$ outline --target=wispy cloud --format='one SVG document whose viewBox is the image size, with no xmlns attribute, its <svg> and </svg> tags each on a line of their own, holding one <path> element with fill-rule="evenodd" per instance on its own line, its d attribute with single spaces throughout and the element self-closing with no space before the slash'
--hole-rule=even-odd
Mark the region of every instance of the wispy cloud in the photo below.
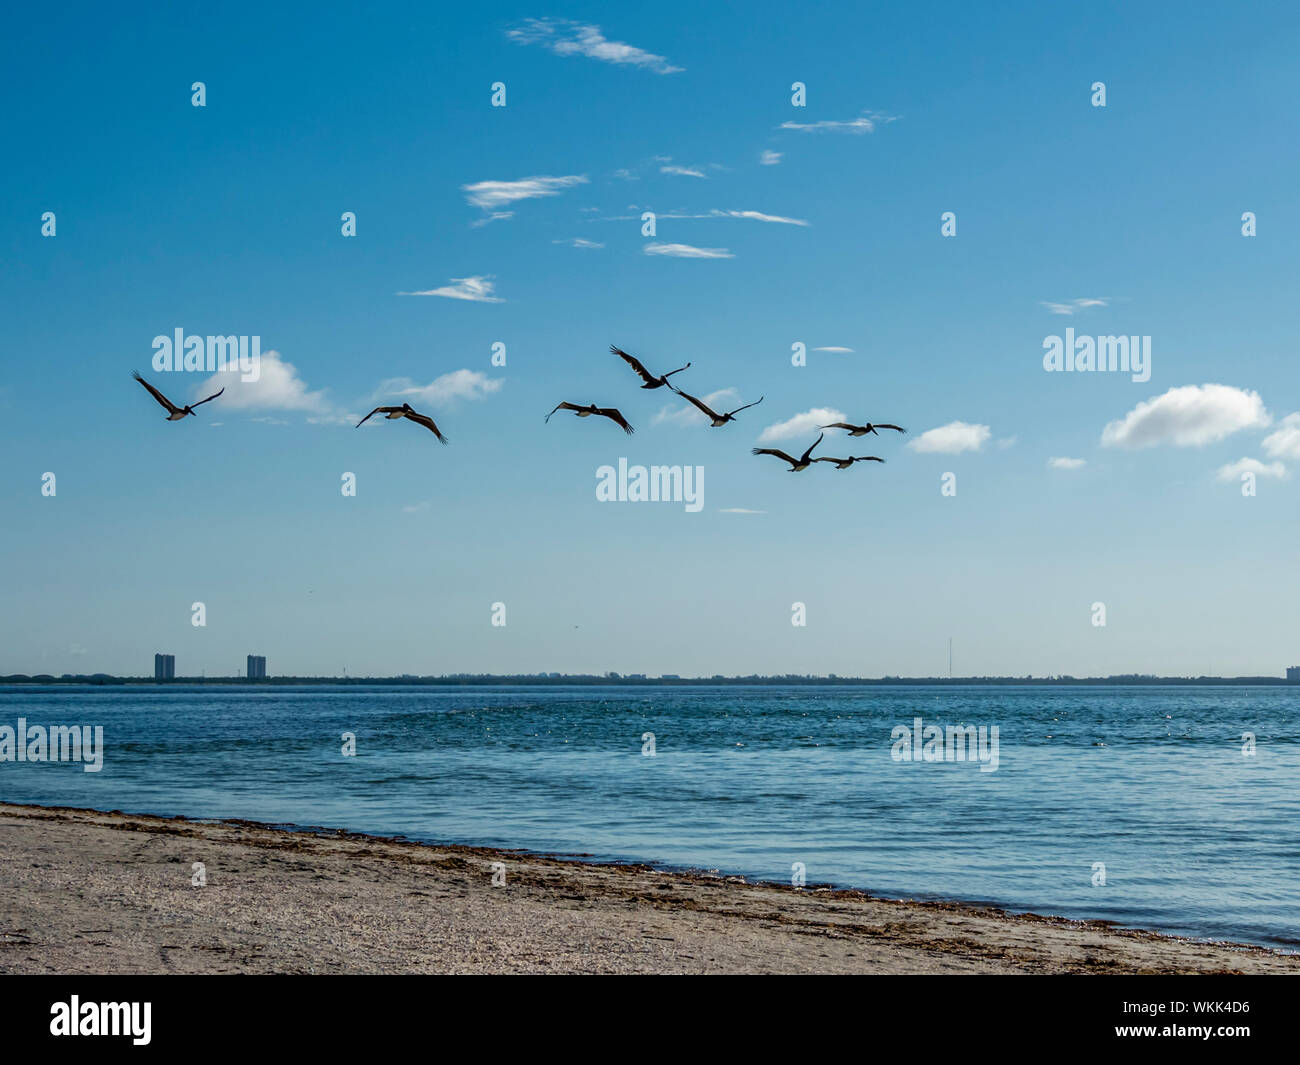
<svg viewBox="0 0 1300 1065">
<path fill-rule="evenodd" d="M 574 186 L 588 183 L 587 175 L 568 175 L 564 176 L 534 176 L 512 181 L 486 180 L 460 186 L 469 204 L 487 211 L 493 211 L 522 200 L 554 196 Z M 510 217 L 509 214 L 498 213 L 495 217 Z"/>
<path fill-rule="evenodd" d="M 684 68 L 673 65 L 664 57 L 622 42 L 607 40 L 598 26 L 580 23 L 573 20 L 553 18 L 530 18 L 505 32 L 508 38 L 522 44 L 539 44 L 556 54 L 564 56 L 579 55 L 615 64 L 637 66 L 662 74 L 681 72 Z"/>
<path fill-rule="evenodd" d="M 324 414 L 331 409 L 323 391 L 310 391 L 293 364 L 286 362 L 276 350 L 261 353 L 259 377 L 254 381 L 243 380 L 238 369 L 220 372 L 213 375 L 195 389 L 195 398 L 202 398 L 222 388 L 226 390 L 219 402 L 222 408 L 234 411 L 293 410 Z"/>
<path fill-rule="evenodd" d="M 766 511 L 735 507 L 736 508 L 719 508 L 720 513 L 752 515 L 763 514 L 767 513 Z"/>
<path fill-rule="evenodd" d="M 1240 430 L 1267 426 L 1272 421 L 1257 392 L 1217 384 L 1178 386 L 1153 399 L 1140 403 L 1123 418 L 1107 423 L 1100 438 L 1103 445 L 1131 448 L 1142 448 L 1160 445 L 1201 446 L 1219 441 Z"/>
<path fill-rule="evenodd" d="M 391 378 L 381 382 L 372 395 L 372 400 L 379 402 L 390 402 L 395 399 L 413 403 L 417 401 L 432 404 L 439 404 L 461 399 L 480 400 L 498 392 L 503 387 L 503 378 L 492 377 L 478 371 L 463 368 L 441 375 L 428 384 L 420 385 L 405 377 Z"/>
<path fill-rule="evenodd" d="M 699 178 L 706 178 L 706 174 L 698 168 L 675 165 L 664 165 L 659 168 L 660 173 L 681 176 L 687 176 Z"/>
<path fill-rule="evenodd" d="M 1248 472 L 1252 473 L 1259 477 L 1268 477 L 1278 479 L 1284 479 L 1288 477 L 1288 471 L 1284 464 L 1279 461 L 1267 464 L 1253 458 L 1244 457 L 1233 463 L 1226 464 L 1217 471 L 1217 479 L 1221 481 L 1235 481 L 1240 480 L 1242 474 Z"/>
<path fill-rule="evenodd" d="M 821 432 L 820 426 L 847 419 L 846 415 L 837 409 L 827 408 L 814 408 L 764 428 L 759 437 L 760 442 L 772 442 L 804 437 Z"/>
<path fill-rule="evenodd" d="M 703 220 L 731 218 L 773 224 L 782 224 L 806 227 L 811 224 L 806 220 L 751 210 L 721 209 L 715 208 L 705 212 L 694 212 L 678 209 L 655 211 L 657 219 L 686 220 Z M 595 220 L 610 222 L 638 220 L 636 215 L 607 215 Z M 642 210 L 636 205 L 629 205 L 627 209 L 633 211 Z"/>
<path fill-rule="evenodd" d="M 651 243 L 644 246 L 644 254 L 658 256 L 701 259 L 725 259 L 734 258 L 733 253 L 724 248 L 703 248 L 685 244 L 675 243 Z"/>
<path fill-rule="evenodd" d="M 1095 307 L 1104 307 L 1108 305 L 1108 300 L 1100 298 L 1078 298 L 1064 303 L 1050 302 L 1045 301 L 1040 304 L 1053 314 L 1071 316 L 1081 311 Z"/>
<path fill-rule="evenodd" d="M 879 123 L 893 122 L 897 116 L 890 116 L 879 113 L 867 112 L 851 120 L 833 121 L 825 120 L 809 123 L 801 123 L 789 121 L 783 123 L 777 128 L 807 132 L 841 132 L 855 134 L 872 133 Z"/>
<path fill-rule="evenodd" d="M 854 349 L 848 347 L 836 346 L 822 346 L 813 348 L 814 351 L 833 353 L 853 353 Z"/>
<path fill-rule="evenodd" d="M 1048 466 L 1053 469 L 1072 470 L 1081 468 L 1086 465 L 1086 460 L 1080 458 L 1060 457 L 1053 457 L 1048 459 Z"/>
<path fill-rule="evenodd" d="M 429 290 L 397 293 L 398 295 L 417 296 L 435 296 L 476 302 L 499 303 L 506 300 L 493 295 L 495 284 L 490 275 L 451 279 L 452 284 Z"/>
<path fill-rule="evenodd" d="M 749 210 L 715 210 L 711 212 L 711 217 L 730 217 L 769 223 L 794 225 L 805 227 L 809 225 L 808 221 L 795 218 L 766 214 L 761 212 Z"/>
<path fill-rule="evenodd" d="M 1279 425 L 1278 429 L 1262 440 L 1261 447 L 1272 458 L 1283 458 L 1300 461 L 1300 413 L 1292 413 L 1283 418 Z"/>
<path fill-rule="evenodd" d="M 991 435 L 990 427 L 986 425 L 955 421 L 927 431 L 909 443 L 908 447 L 920 453 L 959 454 L 968 451 L 979 451 Z"/>
<path fill-rule="evenodd" d="M 575 248 L 586 249 L 601 249 L 605 247 L 605 243 L 591 241 L 584 238 L 568 238 L 566 239 L 554 239 L 551 243 L 567 245 Z"/>
<path fill-rule="evenodd" d="M 761 154 L 759 158 L 760 165 L 768 166 L 777 165 L 781 163 L 784 153 L 771 150 L 764 150 Z"/>
</svg>

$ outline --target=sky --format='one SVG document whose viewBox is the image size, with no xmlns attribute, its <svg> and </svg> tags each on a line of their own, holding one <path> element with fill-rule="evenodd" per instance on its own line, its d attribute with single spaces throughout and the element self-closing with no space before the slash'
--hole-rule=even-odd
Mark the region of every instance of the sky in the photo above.
<svg viewBox="0 0 1300 1065">
<path fill-rule="evenodd" d="M 1300 662 L 1296 539 L 1300 441 L 1296 67 L 1300 14 L 1288 6 L 949 4 L 439 6 L 385 3 L 369 6 L 220 4 L 137 13 L 81 3 L 15 15 L 0 46 L 5 166 L 0 169 L 0 300 L 5 372 L 0 381 L 0 673 L 151 673 L 154 652 L 175 653 L 177 675 L 234 675 L 258 652 L 272 675 L 576 672 L 920 676 L 955 675 L 1274 674 Z M 260 377 L 154 369 L 155 336 L 257 336 Z M 1046 370 L 1045 343 L 1070 335 L 1150 337 L 1149 374 Z M 599 469 L 626 465 L 702 467 L 703 504 L 598 499 Z M 859 439 L 829 429 L 813 455 L 883 457 L 842 471 L 822 462 L 796 474 L 754 446 L 802 453 L 827 422 L 901 424 Z M 678 387 L 724 410 L 763 401 L 716 429 L 666 388 L 646 391 L 609 345 L 629 351 Z M 356 422 L 376 405 L 405 403 L 435 419 L 449 446 L 408 420 Z M 607 418 L 545 417 L 559 401 L 617 407 L 637 431 L 629 437 Z M 177 424 L 130 377 L 135 369 L 180 405 L 228 389 Z"/>
</svg>

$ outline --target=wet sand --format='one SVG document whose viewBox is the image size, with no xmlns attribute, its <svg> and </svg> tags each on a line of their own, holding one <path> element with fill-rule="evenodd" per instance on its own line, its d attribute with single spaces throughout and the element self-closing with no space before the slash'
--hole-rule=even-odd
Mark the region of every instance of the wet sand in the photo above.
<svg viewBox="0 0 1300 1065">
<path fill-rule="evenodd" d="M 1151 933 L 956 904 L 886 900 L 848 891 L 747 883 L 739 878 L 657 871 L 646 866 L 594 864 L 484 848 L 432 846 L 338 832 L 307 833 L 240 821 L 215 823 L 70 809 L 0 805 L 0 973 L 1226 973 L 1300 973 L 1300 958 L 1248 946 L 1203 943 Z M 493 863 L 504 863 L 505 885 L 493 885 Z M 193 886 L 195 862 L 204 864 L 206 885 Z"/>
</svg>

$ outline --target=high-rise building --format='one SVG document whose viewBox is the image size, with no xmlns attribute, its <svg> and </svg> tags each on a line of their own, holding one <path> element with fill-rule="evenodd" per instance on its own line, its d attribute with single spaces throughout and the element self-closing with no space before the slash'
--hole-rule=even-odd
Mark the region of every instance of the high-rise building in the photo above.
<svg viewBox="0 0 1300 1065">
<path fill-rule="evenodd" d="M 1293 683 L 1300 683 L 1300 665 L 1286 668 L 1286 681 Z"/>
<path fill-rule="evenodd" d="M 175 678 L 175 655 L 156 653 L 154 657 L 154 673 L 156 681 L 171 680 Z"/>
<path fill-rule="evenodd" d="M 246 674 L 248 679 L 266 679 L 266 660 L 265 656 L 247 655 L 247 672 Z"/>
</svg>

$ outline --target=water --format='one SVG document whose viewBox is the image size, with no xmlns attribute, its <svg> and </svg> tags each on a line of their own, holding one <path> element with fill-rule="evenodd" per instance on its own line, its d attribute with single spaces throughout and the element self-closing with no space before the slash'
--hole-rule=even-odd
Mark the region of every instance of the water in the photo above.
<svg viewBox="0 0 1300 1065">
<path fill-rule="evenodd" d="M 1268 687 L 986 687 L 942 688 L 626 687 L 89 687 L 0 685 L 0 725 L 102 724 L 106 751 L 103 771 L 86 774 L 78 764 L 0 763 L 0 800 L 345 828 L 353 831 L 706 869 L 789 882 L 793 862 L 805 863 L 808 880 L 905 897 L 960 899 L 1202 937 L 1300 948 L 1300 690 Z M 920 716 L 928 723 L 999 726 L 999 769 L 984 773 L 976 763 L 899 763 L 891 757 L 891 730 Z M 343 732 L 356 733 L 357 757 L 341 756 Z M 1256 756 L 1242 754 L 1242 732 L 1257 736 Z M 657 754 L 641 755 L 644 732 L 654 732 Z M 1093 885 L 1096 862 L 1105 862 L 1105 885 Z"/>
</svg>

